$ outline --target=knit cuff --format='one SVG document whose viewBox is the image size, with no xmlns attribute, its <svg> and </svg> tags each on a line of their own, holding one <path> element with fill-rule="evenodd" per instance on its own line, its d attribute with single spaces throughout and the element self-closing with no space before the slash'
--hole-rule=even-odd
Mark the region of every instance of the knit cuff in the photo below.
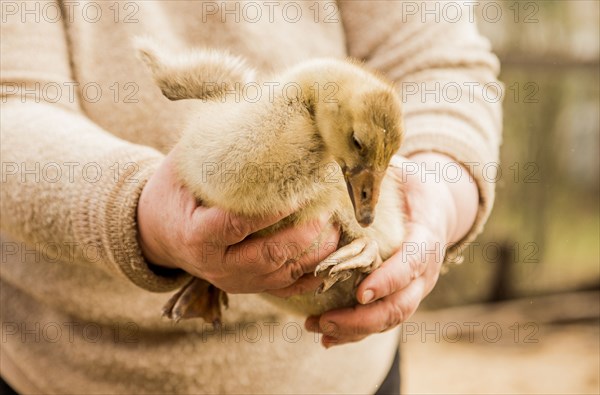
<svg viewBox="0 0 600 395">
<path fill-rule="evenodd" d="M 107 157 L 102 158 L 94 164 L 103 175 L 95 182 L 88 184 L 75 208 L 74 229 L 78 239 L 85 245 L 96 245 L 100 251 L 101 258 L 114 270 L 124 275 L 137 286 L 152 292 L 166 292 L 179 288 L 190 276 L 181 270 L 162 269 L 158 270 L 144 259 L 138 240 L 137 217 L 137 206 L 143 187 L 162 160 L 162 155 L 152 149 L 136 146 L 115 150 Z"/>
<path fill-rule="evenodd" d="M 413 120 L 406 128 L 411 132 L 406 137 L 399 154 L 407 157 L 420 152 L 437 152 L 447 155 L 465 167 L 476 184 L 479 192 L 479 206 L 475 221 L 467 234 L 458 242 L 447 248 L 444 264 L 459 264 L 463 262 L 462 252 L 468 243 L 472 241 L 481 233 L 493 207 L 495 195 L 495 185 L 496 177 L 493 173 L 498 168 L 497 153 L 489 150 L 490 144 L 485 142 L 480 135 L 467 124 L 450 116 L 429 114 Z"/>
</svg>

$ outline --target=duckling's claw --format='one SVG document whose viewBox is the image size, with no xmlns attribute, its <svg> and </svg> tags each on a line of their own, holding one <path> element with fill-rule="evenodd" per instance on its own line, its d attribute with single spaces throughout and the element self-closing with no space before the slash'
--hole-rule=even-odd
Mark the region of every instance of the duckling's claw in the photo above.
<svg viewBox="0 0 600 395">
<path fill-rule="evenodd" d="M 364 247 L 359 254 L 349 259 L 334 266 L 330 271 L 330 275 L 340 272 L 355 269 L 363 273 L 370 273 L 381 265 L 382 261 L 379 252 L 377 242 L 374 240 L 363 238 L 365 239 L 357 239 L 364 243 Z"/>
<path fill-rule="evenodd" d="M 325 277 L 323 283 L 319 286 L 315 292 L 315 296 L 316 295 L 323 293 L 327 291 L 334 285 L 339 282 L 345 281 L 351 277 L 353 273 L 350 271 L 345 271 L 343 272 L 335 273 Z"/>
<path fill-rule="evenodd" d="M 316 276 L 328 269 L 336 266 L 348 260 L 357 256 L 364 250 L 366 244 L 367 238 L 359 238 L 344 246 L 339 249 L 331 254 L 322 262 L 315 268 L 315 276 Z"/>
<path fill-rule="evenodd" d="M 200 317 L 206 321 L 211 323 L 216 327 L 220 326 L 221 322 L 221 305 L 227 307 L 228 303 L 227 294 L 204 280 L 197 278 L 193 278 L 176 293 L 169 300 L 162 309 L 163 316 L 168 318 L 177 322 L 183 319 L 187 319 Z"/>
<path fill-rule="evenodd" d="M 337 283 L 349 279 L 355 271 L 362 273 L 369 273 L 378 268 L 382 262 L 376 241 L 370 239 L 365 237 L 357 239 L 333 253 L 324 261 L 319 264 L 315 270 L 315 275 L 319 275 L 329 268 L 329 273 L 324 279 L 322 284 L 317 290 L 315 294 L 319 294 L 325 292 Z M 364 276 L 357 276 L 357 281 L 363 280 Z"/>
</svg>

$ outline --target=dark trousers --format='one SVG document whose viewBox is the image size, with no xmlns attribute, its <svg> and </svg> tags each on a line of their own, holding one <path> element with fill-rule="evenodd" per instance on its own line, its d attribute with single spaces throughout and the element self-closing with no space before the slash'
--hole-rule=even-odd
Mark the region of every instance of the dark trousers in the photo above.
<svg viewBox="0 0 600 395">
<path fill-rule="evenodd" d="M 0 395 L 18 395 L 16 391 L 14 391 L 0 376 Z"/>
<path fill-rule="evenodd" d="M 397 351 L 391 368 L 383 382 L 380 387 L 376 393 L 376 395 L 400 395 L 400 356 L 399 351 Z"/>
</svg>

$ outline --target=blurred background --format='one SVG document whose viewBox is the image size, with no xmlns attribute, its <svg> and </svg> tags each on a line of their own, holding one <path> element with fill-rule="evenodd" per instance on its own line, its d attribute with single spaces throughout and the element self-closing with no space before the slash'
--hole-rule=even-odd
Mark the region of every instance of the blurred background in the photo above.
<svg viewBox="0 0 600 395">
<path fill-rule="evenodd" d="M 465 261 L 443 276 L 416 316 L 403 329 L 403 393 L 600 393 L 600 337 L 599 186 L 600 131 L 599 108 L 600 1 L 565 1 L 486 1 L 474 8 L 480 31 L 489 38 L 502 63 L 501 79 L 504 84 L 504 133 L 495 207 L 484 232 L 465 254 Z"/>
</svg>

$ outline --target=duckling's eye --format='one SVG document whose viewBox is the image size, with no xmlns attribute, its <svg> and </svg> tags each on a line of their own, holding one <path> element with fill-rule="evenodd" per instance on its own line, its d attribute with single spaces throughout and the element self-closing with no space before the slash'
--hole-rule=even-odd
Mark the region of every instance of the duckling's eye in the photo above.
<svg viewBox="0 0 600 395">
<path fill-rule="evenodd" d="M 356 137 L 353 133 L 352 140 L 354 145 L 357 150 L 362 151 L 363 147 L 361 143 Z"/>
</svg>

